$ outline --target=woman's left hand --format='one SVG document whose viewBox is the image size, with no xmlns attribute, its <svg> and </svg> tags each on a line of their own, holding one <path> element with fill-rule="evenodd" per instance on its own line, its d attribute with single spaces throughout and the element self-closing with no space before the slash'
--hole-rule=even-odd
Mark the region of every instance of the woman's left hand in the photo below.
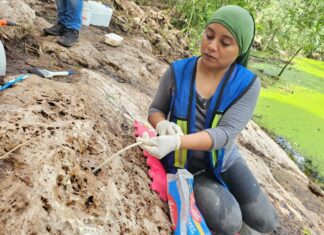
<svg viewBox="0 0 324 235">
<path fill-rule="evenodd" d="M 138 137 L 136 140 L 138 142 L 143 142 L 140 146 L 142 149 L 146 151 L 151 155 L 159 159 L 161 159 L 165 156 L 171 152 L 176 150 L 180 148 L 181 144 L 181 140 L 179 135 L 167 135 L 156 137 L 154 137 L 150 138 L 148 134 L 149 133 L 144 132 L 142 137 Z"/>
<path fill-rule="evenodd" d="M 156 129 L 159 135 L 183 135 L 182 129 L 175 123 L 171 122 L 167 120 L 162 120 L 157 124 Z"/>
</svg>

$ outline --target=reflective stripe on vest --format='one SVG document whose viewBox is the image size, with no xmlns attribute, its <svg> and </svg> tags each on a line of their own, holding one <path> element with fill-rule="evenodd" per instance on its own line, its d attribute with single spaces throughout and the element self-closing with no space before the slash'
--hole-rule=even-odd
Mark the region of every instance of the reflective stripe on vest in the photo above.
<svg viewBox="0 0 324 235">
<path fill-rule="evenodd" d="M 180 149 L 175 151 L 174 162 L 174 166 L 178 168 L 184 168 L 187 161 L 188 154 L 188 150 L 186 149 Z M 188 134 L 188 123 L 186 120 L 182 120 L 178 119 L 179 120 L 176 120 L 177 125 L 180 127 L 185 135 Z"/>
<path fill-rule="evenodd" d="M 217 165 L 218 155 L 218 151 L 214 150 L 212 152 L 212 164 L 215 168 Z M 216 128 L 220 119 L 222 115 L 218 114 L 216 114 L 213 120 L 211 128 Z"/>
</svg>

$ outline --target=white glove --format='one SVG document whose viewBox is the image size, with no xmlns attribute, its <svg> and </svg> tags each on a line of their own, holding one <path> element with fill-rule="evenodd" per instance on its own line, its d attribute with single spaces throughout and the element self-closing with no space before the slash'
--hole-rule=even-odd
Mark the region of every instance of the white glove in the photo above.
<svg viewBox="0 0 324 235">
<path fill-rule="evenodd" d="M 167 120 L 162 120 L 157 124 L 156 129 L 158 133 L 160 136 L 163 135 L 183 135 L 182 129 L 176 124 Z"/>
<path fill-rule="evenodd" d="M 142 137 L 138 137 L 136 140 L 137 142 L 141 142 L 143 143 L 139 146 L 146 151 L 151 155 L 157 158 L 157 159 L 161 159 L 169 153 L 176 150 L 180 148 L 181 143 L 180 136 L 178 135 L 163 135 L 165 136 L 154 137 L 150 138 L 148 134 L 149 133 L 144 132 Z"/>
</svg>

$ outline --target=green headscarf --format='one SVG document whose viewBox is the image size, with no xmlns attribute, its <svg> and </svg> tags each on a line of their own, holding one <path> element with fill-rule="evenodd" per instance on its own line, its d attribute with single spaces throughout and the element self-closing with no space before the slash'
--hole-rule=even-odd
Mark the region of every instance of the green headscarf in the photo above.
<svg viewBox="0 0 324 235">
<path fill-rule="evenodd" d="M 241 64 L 246 67 L 248 60 L 251 46 L 253 42 L 255 31 L 254 17 L 246 10 L 241 7 L 233 5 L 228 5 L 217 9 L 207 22 L 205 27 L 212 23 L 218 23 L 226 27 L 235 39 L 240 49 L 238 58 L 235 62 Z"/>
</svg>

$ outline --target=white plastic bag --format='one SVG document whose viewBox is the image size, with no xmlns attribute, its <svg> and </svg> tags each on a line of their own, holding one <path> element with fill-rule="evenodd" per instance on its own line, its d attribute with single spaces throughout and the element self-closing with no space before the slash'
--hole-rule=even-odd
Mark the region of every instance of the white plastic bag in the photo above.
<svg viewBox="0 0 324 235">
<path fill-rule="evenodd" d="M 208 228 L 205 221 L 197 207 L 196 207 L 193 190 L 193 175 L 185 169 L 178 169 L 177 174 L 167 174 L 168 188 L 168 203 L 169 205 L 172 223 L 172 228 L 174 231 L 174 235 L 212 235 Z"/>
</svg>

